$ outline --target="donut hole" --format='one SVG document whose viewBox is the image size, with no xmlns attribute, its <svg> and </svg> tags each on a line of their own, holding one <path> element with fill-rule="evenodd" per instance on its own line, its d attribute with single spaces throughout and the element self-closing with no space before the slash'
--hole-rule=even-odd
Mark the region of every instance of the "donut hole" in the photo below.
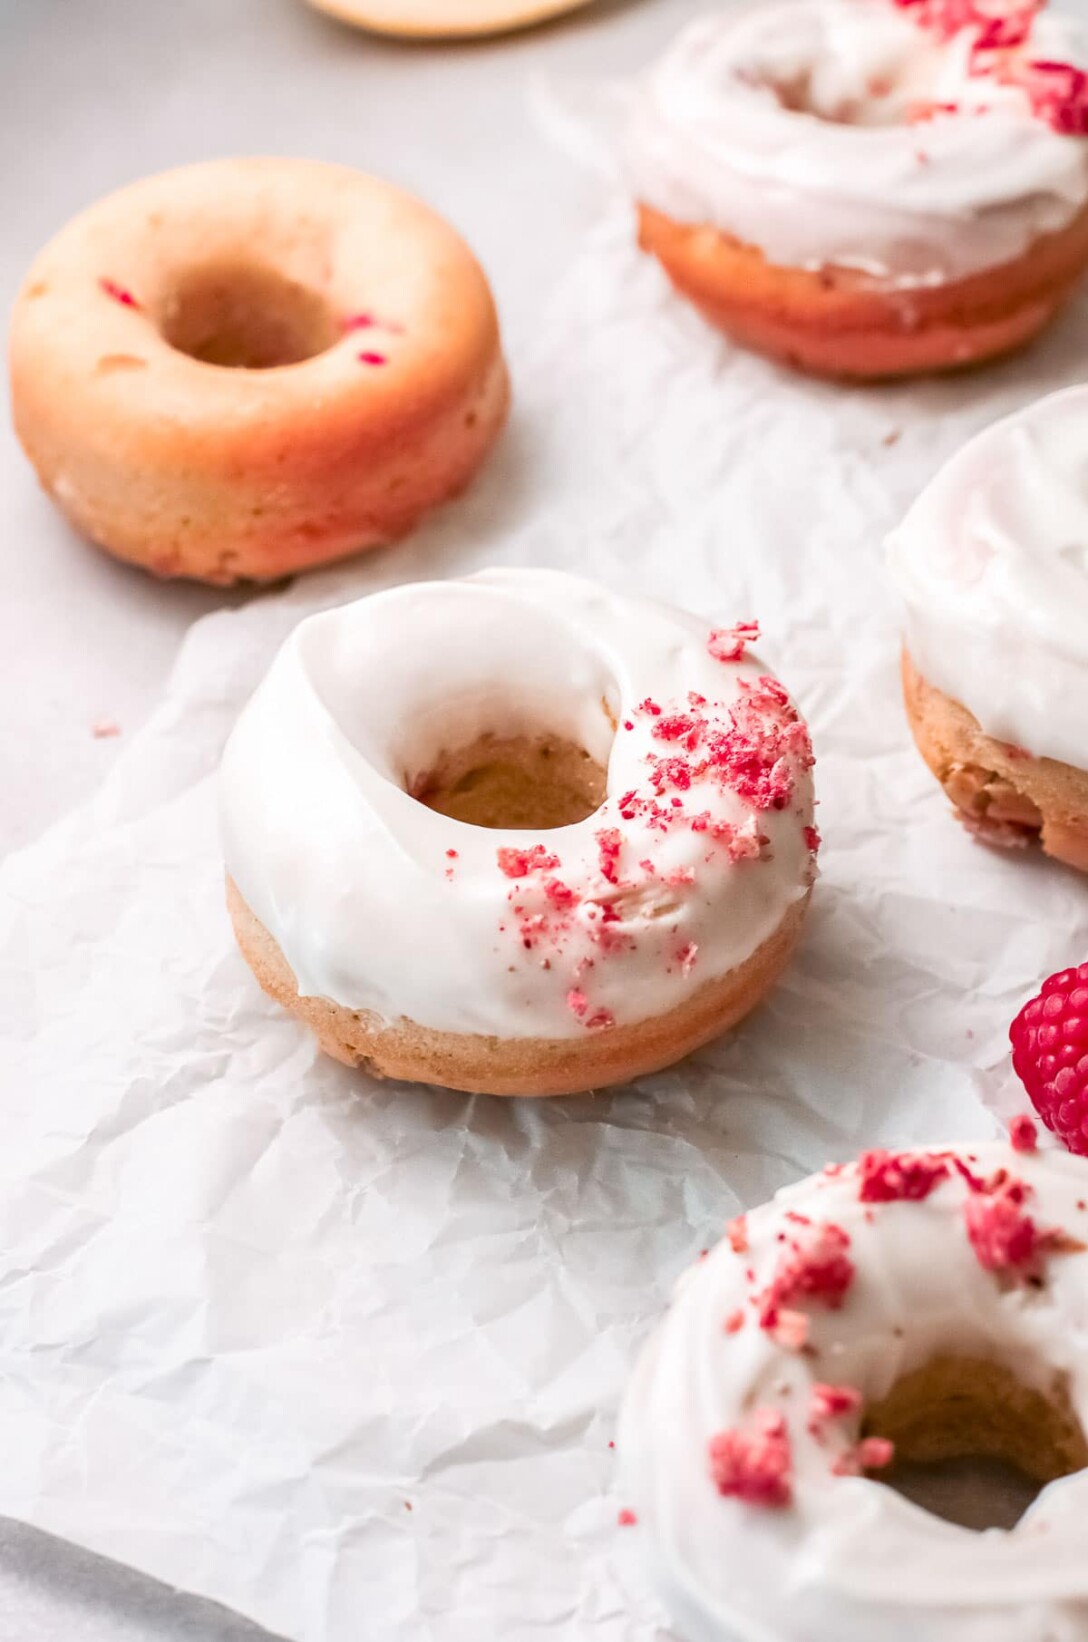
<svg viewBox="0 0 1088 1642">
<path fill-rule="evenodd" d="M 159 315 L 160 332 L 172 348 L 202 363 L 231 369 L 262 370 L 300 363 L 329 349 L 340 336 L 333 312 L 323 296 L 275 270 L 255 264 L 217 264 L 190 268 L 176 281 Z"/>
<path fill-rule="evenodd" d="M 884 1399 L 869 1406 L 863 1434 L 888 1438 L 896 1445 L 894 1466 L 872 1477 L 936 1515 L 970 1529 L 1012 1528 L 1046 1484 L 1088 1467 L 1088 1444 L 1072 1408 L 1064 1381 L 1057 1377 L 1047 1393 L 1026 1385 L 1001 1363 L 964 1358 L 941 1358 L 901 1378 Z"/>
<path fill-rule="evenodd" d="M 597 811 L 606 795 L 606 772 L 587 750 L 572 741 L 553 734 L 500 736 L 486 733 L 460 749 L 442 754 L 423 776 L 408 787 L 413 797 L 433 811 L 473 826 L 506 830 L 548 830 L 578 823 Z"/>
<path fill-rule="evenodd" d="M 875 75 L 863 86 L 851 92 L 839 85 L 822 86 L 814 68 L 803 68 L 788 76 L 766 75 L 759 83 L 773 95 L 784 111 L 816 119 L 825 124 L 873 128 L 896 126 L 907 122 L 911 109 L 925 101 L 924 96 L 911 95 L 908 87 L 902 84 L 894 74 Z"/>
</svg>

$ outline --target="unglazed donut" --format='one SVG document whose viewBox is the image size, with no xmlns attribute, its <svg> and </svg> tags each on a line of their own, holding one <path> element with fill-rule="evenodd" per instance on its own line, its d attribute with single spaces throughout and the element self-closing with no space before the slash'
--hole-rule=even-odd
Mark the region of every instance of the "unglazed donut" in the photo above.
<svg viewBox="0 0 1088 1642">
<path fill-rule="evenodd" d="M 407 38 L 432 39 L 466 38 L 507 32 L 531 26 L 585 6 L 591 0 L 308 0 L 317 8 L 343 21 L 375 32 Z"/>
<path fill-rule="evenodd" d="M 996 20 L 970 0 L 778 0 L 706 16 L 684 30 L 633 99 L 625 163 L 639 206 L 640 244 L 658 258 L 676 287 L 737 341 L 807 371 L 839 377 L 876 378 L 964 366 L 1010 350 L 1034 336 L 1063 303 L 1088 263 L 1088 101 L 1079 64 L 1088 54 L 1070 19 L 1039 14 L 1030 2 Z"/>
<path fill-rule="evenodd" d="M 1079 1642 L 1088 1632 L 1088 1567 L 1081 1551 L 1088 1498 L 1088 1258 L 1088 1163 L 1061 1153 L 1023 1153 L 992 1142 L 930 1153 L 872 1154 L 799 1183 L 730 1227 L 729 1236 L 681 1280 L 669 1311 L 644 1352 L 625 1400 L 618 1435 L 624 1522 L 642 1535 L 638 1550 L 686 1642 Z M 1045 1486 L 1014 1529 L 981 1534 L 938 1518 L 875 1479 L 894 1458 L 924 1463 L 973 1455 L 1005 1459 Z"/>
<path fill-rule="evenodd" d="M 742 1018 L 771 986 L 796 941 L 814 873 L 810 739 L 784 691 L 745 650 L 752 626 L 714 631 L 690 615 L 557 573 L 519 570 L 398 588 L 305 620 L 286 643 L 230 738 L 221 767 L 222 820 L 230 909 L 241 948 L 265 991 L 311 1026 L 330 1055 L 387 1076 L 494 1094 L 561 1094 L 619 1082 L 673 1062 Z"/>
<path fill-rule="evenodd" d="M 918 748 L 967 825 L 989 843 L 1015 845 L 1038 841 L 1047 854 L 1088 871 L 1088 736 L 1084 708 L 1088 676 L 1088 495 L 1083 458 L 1088 442 L 1088 388 L 1076 387 L 1043 399 L 977 435 L 950 460 L 918 498 L 889 542 L 888 563 L 905 605 L 904 697 Z"/>
<path fill-rule="evenodd" d="M 109 196 L 72 221 L 37 257 L 17 298 L 10 335 L 15 430 L 46 489 L 78 529 L 112 553 L 159 573 L 221 583 L 279 577 L 400 536 L 429 508 L 461 491 L 488 452 L 503 422 L 509 391 L 495 311 L 485 276 L 461 238 L 429 208 L 388 184 L 340 166 L 304 160 L 232 159 L 187 167 L 142 181 Z"/>
</svg>

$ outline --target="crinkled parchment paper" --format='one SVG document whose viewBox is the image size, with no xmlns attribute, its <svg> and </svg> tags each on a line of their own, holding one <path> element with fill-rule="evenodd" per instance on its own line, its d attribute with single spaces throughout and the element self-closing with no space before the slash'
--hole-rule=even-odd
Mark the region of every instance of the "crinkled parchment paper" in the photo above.
<svg viewBox="0 0 1088 1642">
<path fill-rule="evenodd" d="M 517 412 L 501 450 L 470 494 L 406 544 L 204 620 L 192 630 L 162 704 L 94 802 L 7 863 L 0 878 L 0 1018 L 4 1115 L 0 1176 L 0 1510 L 238 1609 L 298 1642 L 525 1642 L 544 1636 L 642 1642 L 664 1634 L 654 1606 L 617 1573 L 611 1439 L 618 1398 L 632 1357 L 681 1269 L 738 1208 L 859 1145 L 983 1134 L 1017 1098 L 1004 1062 L 1007 1020 L 1042 975 L 1088 947 L 1088 887 L 1061 867 L 989 852 L 966 839 L 910 745 L 898 697 L 896 611 L 881 565 L 881 536 L 944 457 L 992 417 L 1074 377 L 1088 352 L 1086 304 L 1025 359 L 955 381 L 859 391 L 802 381 L 732 349 L 668 292 L 656 267 L 633 250 L 630 212 L 619 207 L 599 225 L 533 337 L 513 340 Z M 224 910 L 214 807 L 214 766 L 231 723 L 286 632 L 307 611 L 405 579 L 458 574 L 492 563 L 558 565 L 682 603 L 715 619 L 759 617 L 765 658 L 789 684 L 814 727 L 824 864 L 802 950 L 775 996 L 739 1031 L 677 1068 L 610 1095 L 533 1104 L 376 1083 L 317 1056 L 307 1035 L 263 998 L 234 948 Z"/>
</svg>

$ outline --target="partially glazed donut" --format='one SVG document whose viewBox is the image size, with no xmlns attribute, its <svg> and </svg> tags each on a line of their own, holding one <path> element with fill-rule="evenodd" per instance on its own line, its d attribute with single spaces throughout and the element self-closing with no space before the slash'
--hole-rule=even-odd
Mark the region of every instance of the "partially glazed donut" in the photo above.
<svg viewBox="0 0 1088 1642">
<path fill-rule="evenodd" d="M 16 431 L 45 488 L 79 530 L 113 553 L 158 573 L 220 582 L 276 578 L 400 536 L 429 508 L 462 490 L 488 452 L 504 420 L 508 390 L 495 310 L 485 277 L 466 245 L 436 213 L 394 187 L 344 167 L 304 160 L 232 159 L 188 167 L 141 181 L 99 202 L 65 227 L 35 260 L 16 301 L 11 333 L 12 396 Z"/>
<path fill-rule="evenodd" d="M 669 1311 L 642 1356 L 627 1395 L 617 1436 L 625 1523 L 641 1536 L 638 1549 L 686 1642 L 1037 1642 L 1081 1642 L 1088 1624 L 1088 1569 L 1081 1551 L 1088 1498 L 1088 1163 L 1059 1152 L 1027 1154 L 990 1142 L 927 1153 L 872 1153 L 789 1188 L 730 1227 L 728 1237 L 680 1281 Z M 971 1455 L 1004 1460 L 1046 1486 L 1013 1529 L 980 1534 L 937 1517 L 876 1479 L 896 1459 L 922 1464 Z"/>
<path fill-rule="evenodd" d="M 231 912 L 241 948 L 263 987 L 313 1028 L 330 1054 L 385 1075 L 494 1094 L 555 1094 L 622 1081 L 672 1062 L 733 1024 L 762 998 L 793 949 L 815 873 L 809 737 L 784 691 L 745 650 L 748 628 L 711 633 L 697 618 L 553 572 L 509 571 L 391 590 L 304 621 L 287 642 L 229 740 L 222 766 L 222 820 Z"/>
<path fill-rule="evenodd" d="M 1088 99 L 1081 64 L 1088 54 L 1075 23 L 1022 6 L 997 23 L 977 7 L 934 0 L 773 0 L 772 4 L 727 8 L 690 24 L 648 77 L 634 100 L 626 145 L 627 169 L 640 209 L 640 244 L 659 258 L 676 287 L 739 342 L 804 369 L 833 376 L 878 377 L 962 366 L 1005 352 L 1032 337 L 1057 312 L 1088 264 Z"/>
<path fill-rule="evenodd" d="M 1038 842 L 1048 854 L 1088 871 L 1088 728 L 1083 710 L 1088 679 L 1088 493 L 1084 459 L 1088 443 L 1088 389 L 1076 387 L 1046 398 L 983 431 L 957 453 L 922 492 L 889 542 L 888 563 L 905 605 L 904 697 L 918 748 L 967 825 L 987 842 L 1012 846 Z"/>
</svg>

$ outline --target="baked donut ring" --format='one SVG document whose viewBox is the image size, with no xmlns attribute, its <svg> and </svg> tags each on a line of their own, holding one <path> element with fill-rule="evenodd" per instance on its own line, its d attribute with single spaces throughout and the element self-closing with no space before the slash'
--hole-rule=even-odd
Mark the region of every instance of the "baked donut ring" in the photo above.
<svg viewBox="0 0 1088 1642">
<path fill-rule="evenodd" d="M 249 158 L 195 165 L 146 179 L 109 196 L 72 221 L 37 257 L 17 298 L 11 330 L 11 377 L 15 429 L 46 490 L 79 530 L 112 553 L 164 576 L 185 576 L 216 583 L 281 577 L 400 536 L 433 506 L 460 492 L 483 461 L 504 421 L 509 392 L 495 309 L 485 276 L 464 243 L 436 213 L 391 185 L 341 166 L 311 161 Z"/>
<path fill-rule="evenodd" d="M 1088 737 L 1083 706 L 1088 681 L 1088 493 L 1084 480 L 1084 453 L 1088 439 L 1088 388 L 1076 387 L 1048 397 L 979 433 L 952 458 L 924 490 L 889 541 L 888 562 L 905 604 L 904 696 L 909 722 L 922 755 L 971 831 L 986 842 L 1002 845 L 1040 844 L 1046 854 L 1088 872 Z"/>
<path fill-rule="evenodd" d="M 265 991 L 311 1026 L 330 1055 L 382 1075 L 475 1092 L 521 1095 L 572 1093 L 626 1080 L 673 1062 L 741 1019 L 771 986 L 796 943 L 814 872 L 810 741 L 784 690 L 744 653 L 749 627 L 714 635 L 696 618 L 556 573 L 508 570 L 450 582 L 403 586 L 305 620 L 286 643 L 231 736 L 222 763 L 221 802 L 230 912 L 242 951 Z"/>
<path fill-rule="evenodd" d="M 731 1225 L 728 1237 L 681 1279 L 667 1313 L 643 1353 L 625 1399 L 617 1435 L 624 1523 L 684 1642 L 1075 1642 L 1088 1610 L 1088 1569 L 1081 1551 L 1088 1498 L 1088 1163 L 1061 1152 L 1018 1152 L 1002 1141 L 913 1153 L 872 1152 L 791 1187 Z M 929 1513 L 878 1479 L 895 1460 L 923 1464 L 976 1456 L 1013 1464 L 1044 1487 L 1019 1524 L 1005 1532 L 978 1533 Z"/>
<path fill-rule="evenodd" d="M 592 0 L 309 0 L 310 4 L 344 22 L 378 33 L 413 39 L 447 39 L 476 37 L 520 30 L 584 7 Z"/>
<path fill-rule="evenodd" d="M 958 0 L 776 0 L 763 6 L 731 7 L 693 23 L 678 38 L 633 101 L 626 144 L 627 171 L 639 206 L 639 243 L 659 260 L 676 288 L 737 342 L 811 373 L 864 380 L 973 365 L 1026 343 L 1056 314 L 1088 266 L 1088 88 L 1080 64 L 1088 53 L 1076 23 L 1024 4 L 999 21 Z"/>
</svg>

